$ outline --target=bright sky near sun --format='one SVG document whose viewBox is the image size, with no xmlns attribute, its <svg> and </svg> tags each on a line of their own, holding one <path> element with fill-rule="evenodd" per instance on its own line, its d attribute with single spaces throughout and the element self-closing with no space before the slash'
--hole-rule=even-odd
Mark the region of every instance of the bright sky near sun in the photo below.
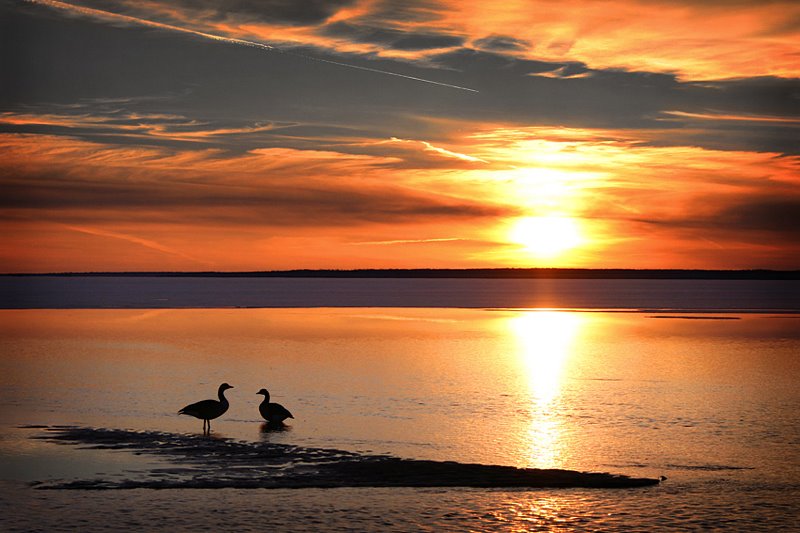
<svg viewBox="0 0 800 533">
<path fill-rule="evenodd" d="M 692 0 L 518 1 L 236 0 L 83 0 L 79 2 L 0 0 L 0 185 L 2 192 L 0 271 L 9 272 L 353 268 L 585 267 L 592 268 L 800 268 L 800 15 L 800 4 L 793 1 Z"/>
</svg>

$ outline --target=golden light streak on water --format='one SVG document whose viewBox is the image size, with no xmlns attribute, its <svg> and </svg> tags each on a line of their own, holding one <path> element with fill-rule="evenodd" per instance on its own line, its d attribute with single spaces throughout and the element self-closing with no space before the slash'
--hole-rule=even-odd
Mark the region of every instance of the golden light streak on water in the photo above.
<svg viewBox="0 0 800 533">
<path fill-rule="evenodd" d="M 583 320 L 579 314 L 554 311 L 533 311 L 518 315 L 510 319 L 509 326 L 518 343 L 519 355 L 523 367 L 527 373 L 529 386 L 531 419 L 528 431 L 528 453 L 531 466 L 546 468 L 561 466 L 564 444 L 561 433 L 561 423 L 552 409 L 557 402 L 563 383 L 564 369 L 569 359 Z"/>
</svg>

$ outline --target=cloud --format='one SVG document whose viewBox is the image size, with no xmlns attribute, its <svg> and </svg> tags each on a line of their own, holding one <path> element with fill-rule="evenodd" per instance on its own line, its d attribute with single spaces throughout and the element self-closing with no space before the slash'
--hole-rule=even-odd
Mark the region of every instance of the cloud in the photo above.
<svg viewBox="0 0 800 533">
<path fill-rule="evenodd" d="M 613 0 L 601 3 L 572 0 L 553 2 L 544 0 L 516 3 L 441 2 L 447 6 L 439 26 L 451 28 L 475 42 L 496 35 L 509 35 L 518 41 L 530 43 L 522 52 L 530 59 L 552 62 L 581 62 L 596 70 L 612 69 L 672 73 L 684 81 L 749 77 L 764 75 L 796 77 L 798 72 L 793 41 L 795 34 L 791 24 L 785 24 L 800 17 L 800 6 L 795 2 L 693 2 Z"/>
<path fill-rule="evenodd" d="M 556 79 L 567 79 L 586 78 L 593 75 L 592 71 L 586 69 L 584 65 L 565 65 L 551 71 L 531 74 L 533 76 L 538 76 Z"/>
<path fill-rule="evenodd" d="M 665 111 L 664 115 L 672 116 L 684 119 L 688 119 L 714 121 L 731 121 L 744 122 L 785 124 L 789 126 L 795 126 L 800 125 L 800 117 L 744 115 L 739 115 L 712 113 L 695 113 L 676 111 Z"/>
<path fill-rule="evenodd" d="M 214 42 L 241 46 L 271 53 L 278 53 L 301 61 L 322 63 L 348 69 L 360 70 L 377 74 L 397 77 L 444 87 L 472 92 L 479 92 L 474 89 L 392 71 L 384 70 L 371 66 L 349 63 L 334 59 L 299 53 L 257 41 L 225 36 L 217 32 L 200 31 L 184 25 L 167 24 L 148 19 L 119 14 L 113 12 L 93 9 L 75 5 L 55 0 L 30 0 L 30 1 L 65 11 L 72 15 L 81 16 L 114 22 L 120 22 L 124 24 L 138 25 L 159 30 L 198 37 Z"/>
<path fill-rule="evenodd" d="M 25 178 L 36 179 L 36 185 L 9 183 L 2 177 L 5 194 L 1 204 L 7 211 L 7 216 L 13 218 L 15 212 L 35 212 L 38 219 L 74 224 L 92 220 L 107 223 L 119 223 L 134 216 L 142 226 L 151 223 L 190 223 L 197 226 L 288 227 L 296 228 L 356 226 L 371 223 L 391 224 L 428 223 L 459 219 L 479 219 L 506 216 L 514 212 L 510 209 L 436 195 L 419 193 L 392 186 L 359 187 L 308 182 L 301 186 L 286 184 L 272 184 L 263 188 L 204 183 L 149 181 L 133 184 L 98 182 L 91 180 L 57 180 L 53 174 L 20 174 Z"/>
<path fill-rule="evenodd" d="M 303 25 L 316 24 L 324 21 L 341 9 L 353 4 L 355 0 L 175 0 L 163 1 L 155 0 L 145 3 L 132 0 L 84 0 L 82 4 L 98 9 L 122 13 L 134 16 L 145 17 L 153 14 L 170 18 L 174 22 L 189 20 L 243 24 L 249 22 L 264 22 L 289 25 Z"/>
<path fill-rule="evenodd" d="M 800 205 L 800 194 L 796 191 L 789 198 L 771 197 L 762 194 L 753 199 L 752 195 L 759 193 L 743 194 L 722 199 L 722 206 L 699 206 L 694 210 L 653 217 L 640 217 L 632 216 L 620 218 L 633 223 L 641 223 L 678 232 L 689 230 L 696 235 L 702 235 L 711 242 L 724 243 L 748 243 L 752 245 L 774 243 L 800 245 L 800 240 L 795 229 L 798 222 L 797 210 Z M 699 205 L 702 200 L 696 199 L 695 203 Z M 709 202 L 707 197 L 702 201 Z M 657 210 L 653 209 L 650 214 Z"/>
<path fill-rule="evenodd" d="M 419 24 L 428 26 L 446 19 L 447 11 L 452 6 L 447 2 L 432 0 L 410 0 L 402 2 L 391 0 L 376 0 L 364 12 L 358 13 L 357 18 L 374 24 L 382 23 L 391 25 L 402 24 Z"/>
<path fill-rule="evenodd" d="M 394 138 L 394 137 L 387 142 L 398 143 L 409 143 L 413 144 L 417 143 L 421 144 L 426 152 L 431 152 L 447 158 L 451 158 L 472 163 L 487 163 L 487 161 L 477 157 L 452 151 L 441 147 L 435 146 L 428 142 L 424 141 L 418 141 Z"/>
<path fill-rule="evenodd" d="M 556 3 L 545 0 L 507 4 L 448 0 L 399 3 L 383 1 L 364 2 L 300 0 L 234 1 L 189 0 L 136 2 L 132 0 L 93 0 L 82 3 L 89 7 L 237 39 L 251 39 L 291 46 L 315 46 L 328 54 L 362 53 L 425 62 L 430 50 L 471 42 L 480 49 L 513 53 L 530 60 L 585 64 L 593 70 L 613 69 L 672 73 L 685 80 L 704 80 L 762 76 L 797 77 L 795 35 L 800 6 L 790 0 L 771 2 L 716 2 L 612 0 L 605 3 L 588 3 L 581 0 L 568 0 Z M 117 18 L 112 24 L 125 23 Z"/>
<path fill-rule="evenodd" d="M 2 136 L 4 155 L 0 169 L 0 179 L 4 192 L 0 205 L 9 212 L 37 212 L 41 218 L 77 225 L 88 218 L 124 220 L 135 215 L 141 222 L 190 221 L 200 224 L 288 226 L 332 226 L 386 223 L 400 224 L 435 220 L 492 218 L 514 212 L 508 207 L 388 184 L 374 172 L 382 162 L 381 158 L 281 149 L 262 149 L 236 157 L 220 158 L 221 154 L 212 150 L 179 152 L 152 148 L 100 147 L 94 144 L 39 136 L 35 147 L 23 136 Z M 361 175 L 355 179 L 348 178 L 351 174 Z"/>
<path fill-rule="evenodd" d="M 790 241 L 800 245 L 800 235 L 797 230 L 800 225 L 800 194 L 795 190 L 795 195 L 775 197 L 767 196 L 749 196 L 724 207 L 703 222 L 705 226 L 737 231 L 753 231 L 769 233 L 779 235 L 782 241 Z"/>
<path fill-rule="evenodd" d="M 0 101 L 9 109 L 47 114 L 54 111 L 40 108 L 60 103 L 116 101 L 123 112 L 145 116 L 174 115 L 185 117 L 188 124 L 208 124 L 208 131 L 258 127 L 266 124 L 309 132 L 307 138 L 339 137 L 347 128 L 359 136 L 378 139 L 423 137 L 436 145 L 450 135 L 441 127 L 430 133 L 430 127 L 436 120 L 457 122 L 609 128 L 672 129 L 674 136 L 661 136 L 659 143 L 691 144 L 713 148 L 770 150 L 770 144 L 790 154 L 796 149 L 796 131 L 762 121 L 749 125 L 749 133 L 734 123 L 698 123 L 697 115 L 768 116 L 785 120 L 800 116 L 795 95 L 800 88 L 800 80 L 771 77 L 748 78 L 706 82 L 682 82 L 673 74 L 594 69 L 581 62 L 530 60 L 505 53 L 461 47 L 443 53 L 439 50 L 418 61 L 378 58 L 368 54 L 335 55 L 314 47 L 297 51 L 333 64 L 277 53 L 264 53 L 219 42 L 208 42 L 173 32 L 156 32 L 140 27 L 112 30 L 88 20 L 52 20 L 35 13 L 12 13 L 8 32 L 3 32 L 3 78 L 14 81 L 0 86 Z M 270 131 L 231 132 L 229 141 L 240 141 L 243 151 L 257 146 L 255 135 Z M 163 130 L 179 142 L 180 133 L 195 127 L 164 123 Z M 438 83 L 481 90 L 459 95 Z M 95 104 L 83 111 L 93 117 L 110 112 Z M 140 142 L 157 142 L 158 129 L 151 129 L 140 133 L 149 137 Z M 23 56 L 13 52 L 20 41 L 25 43 Z M 291 144 L 301 142 L 294 133 L 284 139 Z M 345 61 L 355 68 L 343 68 L 335 63 Z M 260 142 L 278 143 L 277 135 L 265 140 Z M 31 35 L 47 35 L 47 39 L 31 39 Z M 21 127 L 4 131 L 32 131 Z M 375 71 L 393 72 L 390 77 Z"/>
<path fill-rule="evenodd" d="M 156 143 L 160 140 L 172 141 L 201 142 L 210 145 L 224 146 L 234 137 L 238 143 L 245 142 L 249 138 L 270 132 L 280 131 L 297 125 L 292 123 L 243 123 L 236 124 L 231 121 L 215 124 L 188 119 L 177 115 L 169 115 L 126 113 L 118 109 L 104 115 L 95 108 L 91 109 L 92 115 L 85 113 L 90 110 L 85 106 L 73 106 L 70 113 L 65 112 L 40 114 L 11 112 L 0 113 L 0 131 L 6 129 L 21 133 L 62 133 L 91 140 L 108 142 L 109 138 L 130 138 L 132 142 Z"/>
<path fill-rule="evenodd" d="M 508 36 L 498 35 L 493 35 L 475 40 L 472 44 L 478 49 L 499 52 L 517 52 L 526 50 L 531 45 L 527 41 Z"/>
<path fill-rule="evenodd" d="M 394 29 L 359 25 L 346 22 L 336 22 L 320 28 L 319 33 L 323 35 L 346 39 L 357 42 L 375 44 L 400 50 L 422 50 L 442 48 L 450 48 L 460 46 L 464 43 L 464 38 L 460 36 L 437 33 L 413 32 Z"/>
</svg>

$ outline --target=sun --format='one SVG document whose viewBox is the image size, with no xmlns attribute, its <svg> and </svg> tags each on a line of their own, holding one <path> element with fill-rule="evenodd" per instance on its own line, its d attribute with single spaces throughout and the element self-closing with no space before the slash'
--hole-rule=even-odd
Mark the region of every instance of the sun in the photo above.
<svg viewBox="0 0 800 533">
<path fill-rule="evenodd" d="M 526 251 L 541 258 L 554 258 L 563 254 L 572 249 L 581 245 L 584 241 L 579 225 L 574 218 L 558 216 L 542 216 L 540 217 L 529 217 L 518 219 L 511 229 L 509 236 L 510 240 L 523 246 Z"/>
</svg>

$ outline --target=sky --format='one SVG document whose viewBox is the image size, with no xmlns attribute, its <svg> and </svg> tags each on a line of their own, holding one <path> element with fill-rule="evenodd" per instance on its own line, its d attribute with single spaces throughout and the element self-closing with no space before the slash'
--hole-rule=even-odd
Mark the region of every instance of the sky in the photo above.
<svg viewBox="0 0 800 533">
<path fill-rule="evenodd" d="M 0 0 L 0 272 L 175 271 L 239 271 L 292 269 L 558 267 L 605 268 L 800 269 L 800 2 L 760 0 L 540 0 L 493 2 L 462 0 L 83 0 L 79 2 Z"/>
</svg>

